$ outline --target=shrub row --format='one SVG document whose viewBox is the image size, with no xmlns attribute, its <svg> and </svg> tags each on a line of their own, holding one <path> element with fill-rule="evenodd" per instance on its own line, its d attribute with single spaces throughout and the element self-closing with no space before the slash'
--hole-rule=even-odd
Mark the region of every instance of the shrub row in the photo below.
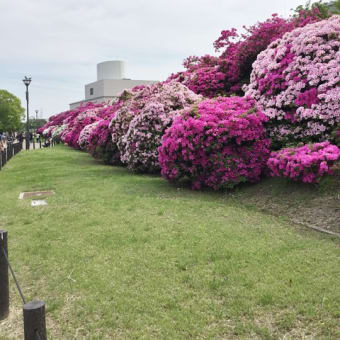
<svg viewBox="0 0 340 340">
<path fill-rule="evenodd" d="M 271 176 L 281 176 L 304 182 L 318 182 L 323 175 L 332 173 L 332 168 L 340 157 L 340 150 L 335 144 L 340 142 L 340 15 L 320 21 L 320 14 L 317 7 L 286 21 L 276 16 L 251 28 L 241 42 L 233 45 L 227 40 L 236 35 L 235 31 L 224 31 L 216 43 L 216 48 L 225 48 L 223 54 L 225 58 L 233 58 L 244 49 L 256 55 L 257 59 L 253 64 L 249 84 L 244 86 L 245 96 L 226 96 L 225 81 L 215 63 L 221 58 L 206 56 L 200 58 L 192 57 L 187 60 L 187 67 L 191 67 L 194 83 L 186 85 L 184 79 L 188 74 L 174 75 L 166 81 L 147 86 L 140 86 L 122 92 L 115 102 L 108 104 L 97 104 L 89 103 L 74 110 L 64 112 L 50 118 L 47 124 L 37 132 L 58 139 L 74 148 L 86 150 L 96 158 L 103 159 L 106 164 L 121 164 L 136 172 L 153 173 L 160 171 L 163 177 L 173 182 L 187 176 L 195 189 L 206 186 L 216 189 L 233 187 L 241 182 L 260 180 L 262 174 L 269 168 Z M 223 64 L 235 78 L 234 86 L 240 87 L 242 82 L 235 65 L 230 63 Z M 266 49 L 260 53 L 262 40 L 257 50 L 255 37 L 260 37 L 263 31 Z"/>
</svg>

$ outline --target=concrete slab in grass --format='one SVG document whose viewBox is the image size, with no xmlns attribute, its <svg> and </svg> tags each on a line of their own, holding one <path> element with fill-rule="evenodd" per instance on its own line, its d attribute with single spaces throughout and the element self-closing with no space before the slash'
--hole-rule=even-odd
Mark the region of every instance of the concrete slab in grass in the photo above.
<svg viewBox="0 0 340 340">
<path fill-rule="evenodd" d="M 26 192 L 21 192 L 19 195 L 19 199 L 34 198 L 44 196 L 51 196 L 55 194 L 55 192 L 51 190 L 46 190 L 48 191 L 44 191 Z"/>
</svg>

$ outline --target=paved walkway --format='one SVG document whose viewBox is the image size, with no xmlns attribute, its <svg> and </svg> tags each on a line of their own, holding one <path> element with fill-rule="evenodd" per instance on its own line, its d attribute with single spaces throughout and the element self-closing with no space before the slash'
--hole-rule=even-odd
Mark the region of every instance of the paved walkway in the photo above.
<svg viewBox="0 0 340 340">
<path fill-rule="evenodd" d="M 35 145 L 35 149 L 40 149 L 40 145 L 39 142 L 36 142 Z M 30 148 L 28 149 L 32 150 L 34 149 L 34 145 L 33 142 L 30 142 Z M 26 140 L 24 140 L 23 143 L 23 150 L 26 150 Z M 41 142 L 41 148 L 42 146 L 43 142 L 42 144 Z"/>
</svg>

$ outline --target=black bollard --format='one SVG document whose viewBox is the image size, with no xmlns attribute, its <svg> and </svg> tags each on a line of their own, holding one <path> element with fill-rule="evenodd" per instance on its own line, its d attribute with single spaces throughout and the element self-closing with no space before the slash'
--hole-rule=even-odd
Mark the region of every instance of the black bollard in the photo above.
<svg viewBox="0 0 340 340">
<path fill-rule="evenodd" d="M 31 301 L 33 302 L 26 303 L 23 308 L 24 324 L 24 340 L 47 340 L 46 330 L 45 315 L 45 306 L 44 302 L 40 301 Z"/>
<path fill-rule="evenodd" d="M 8 255 L 7 242 L 7 238 L 8 232 L 4 230 L 0 230 L 0 321 L 8 317 L 9 311 L 9 284 L 8 269 L 8 265 L 4 254 L 4 250 Z"/>
</svg>

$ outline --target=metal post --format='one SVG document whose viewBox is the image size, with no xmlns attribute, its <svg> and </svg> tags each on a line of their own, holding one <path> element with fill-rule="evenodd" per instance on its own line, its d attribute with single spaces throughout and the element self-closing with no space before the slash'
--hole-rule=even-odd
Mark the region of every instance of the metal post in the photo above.
<svg viewBox="0 0 340 340">
<path fill-rule="evenodd" d="M 0 171 L 2 168 L 2 151 L 0 151 Z"/>
<path fill-rule="evenodd" d="M 27 112 L 26 130 L 26 150 L 29 150 L 30 146 L 29 125 L 29 97 L 28 86 L 30 85 L 31 81 L 31 77 L 29 77 L 25 76 L 23 80 L 24 83 L 26 87 L 26 97 L 27 107 L 26 114 Z"/>
<path fill-rule="evenodd" d="M 40 150 L 42 148 L 41 141 L 41 136 L 39 136 L 39 142 Z"/>
<path fill-rule="evenodd" d="M 4 252 L 8 255 L 7 242 L 7 238 L 8 232 L 4 230 L 0 230 L 0 321 L 8 317 L 9 311 L 9 285 L 8 270 L 8 266 Z"/>
<path fill-rule="evenodd" d="M 26 303 L 23 308 L 24 324 L 24 340 L 47 340 L 46 332 L 45 311 L 45 306 L 44 302 L 40 301 L 31 301 L 33 302 Z"/>
<path fill-rule="evenodd" d="M 26 150 L 29 150 L 30 146 L 30 142 L 29 127 L 29 98 L 28 85 L 26 85 L 26 94 L 27 110 L 27 114 L 26 131 Z"/>
<path fill-rule="evenodd" d="M 33 149 L 35 149 L 35 136 L 33 134 Z"/>
</svg>

